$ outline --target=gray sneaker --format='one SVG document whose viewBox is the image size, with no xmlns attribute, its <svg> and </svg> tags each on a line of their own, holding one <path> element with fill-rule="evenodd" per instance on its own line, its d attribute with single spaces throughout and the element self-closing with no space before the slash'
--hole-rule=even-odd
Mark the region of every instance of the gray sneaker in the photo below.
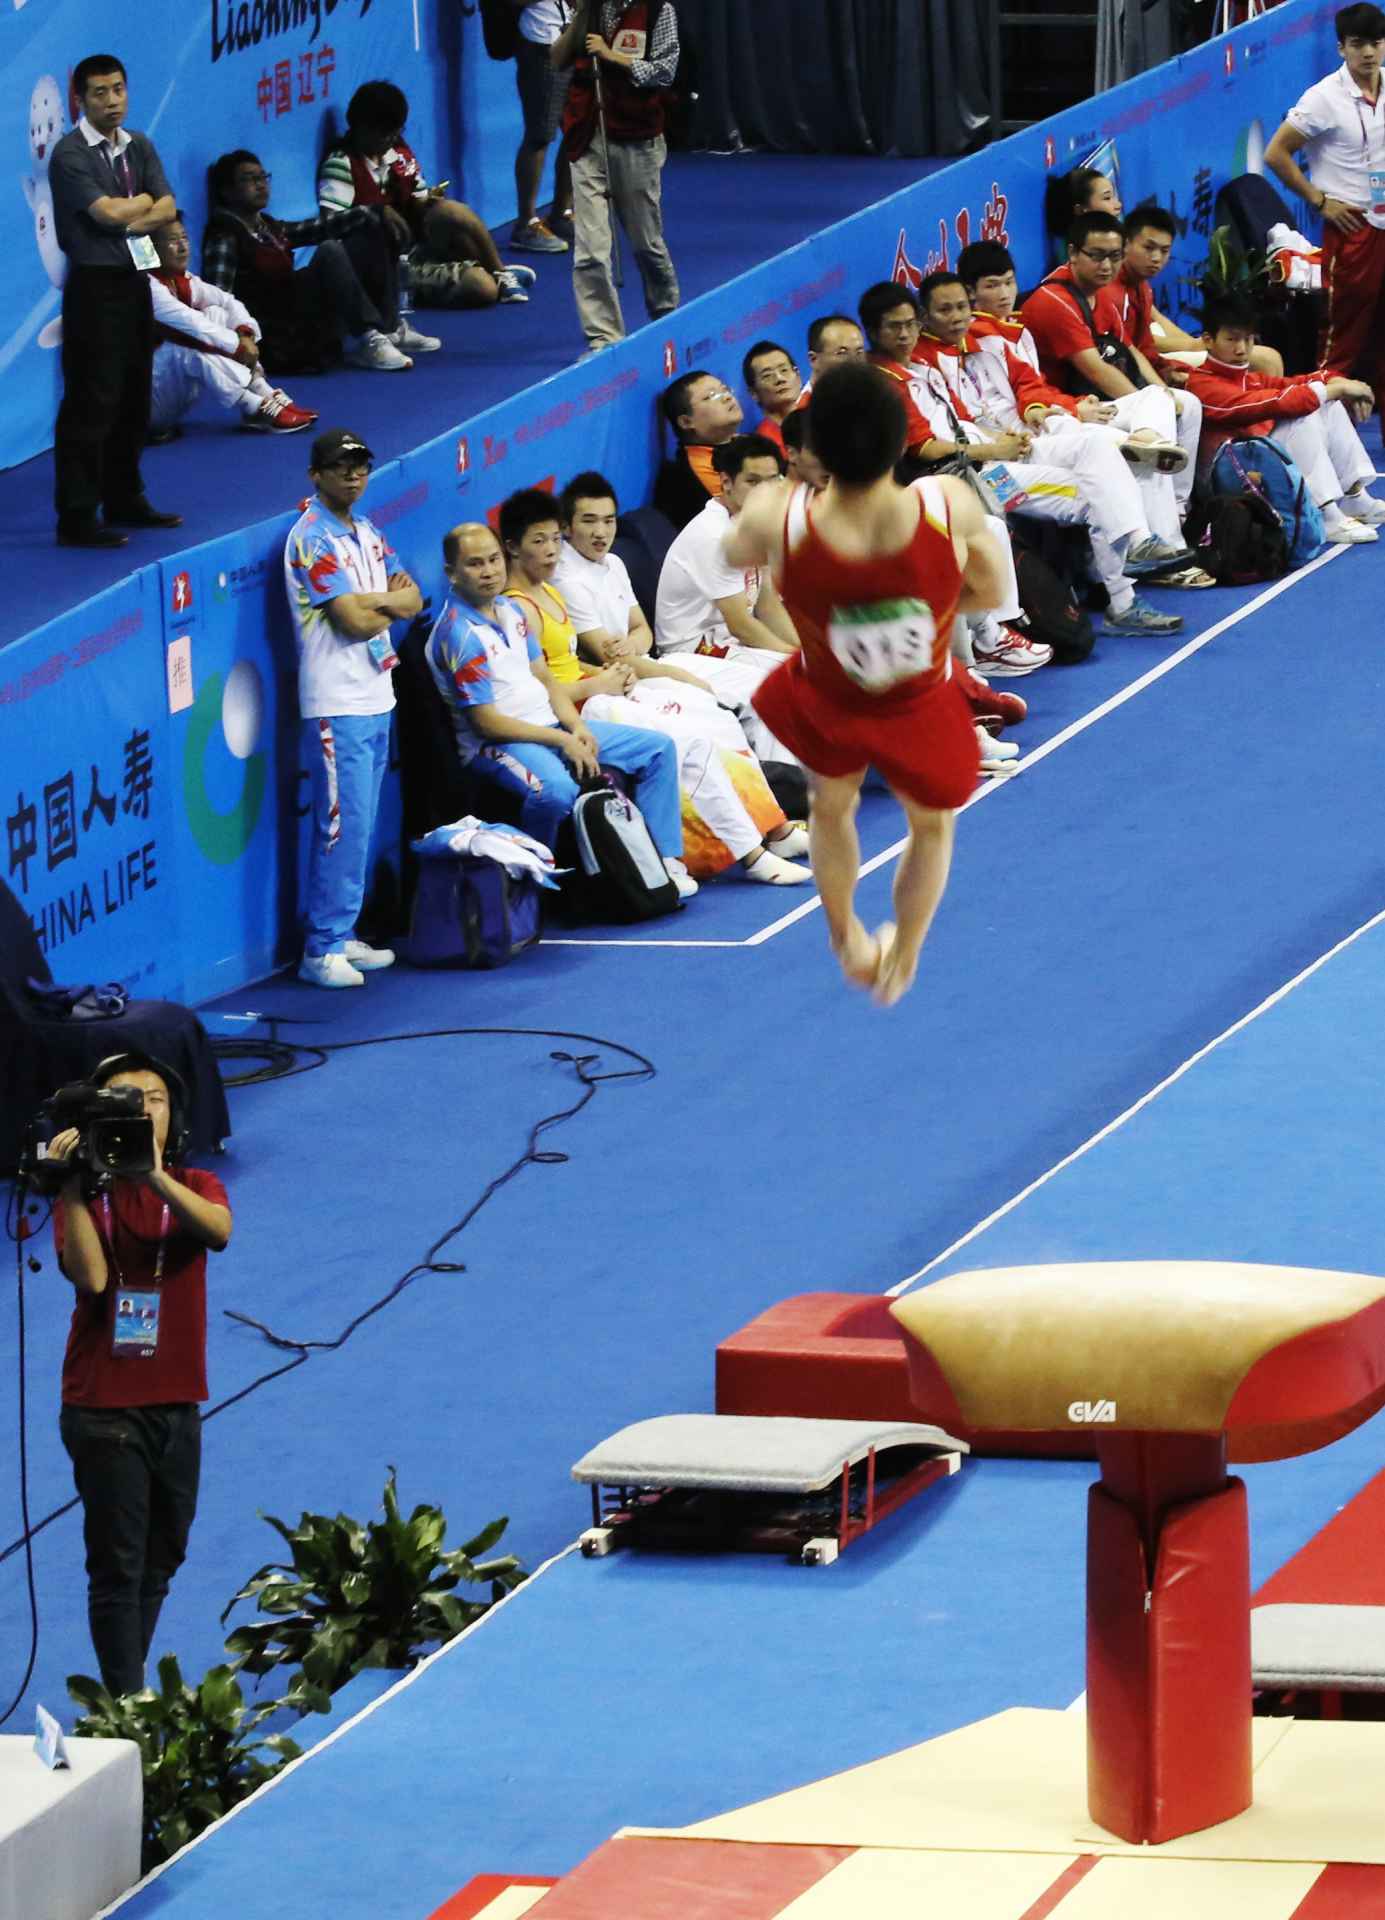
<svg viewBox="0 0 1385 1920">
<path fill-rule="evenodd" d="M 516 223 L 511 232 L 510 246 L 514 249 L 539 253 L 565 253 L 570 250 L 568 241 L 557 234 L 541 219 L 537 217 L 523 224 Z"/>
<path fill-rule="evenodd" d="M 348 347 L 343 356 L 345 364 L 369 370 L 407 370 L 412 368 L 412 360 L 398 349 L 390 339 L 380 331 L 373 329 L 363 334 L 355 344 Z"/>
<path fill-rule="evenodd" d="M 401 352 L 407 356 L 417 353 L 425 353 L 439 350 L 443 344 L 441 338 L 427 335 L 416 330 L 406 318 L 389 337 L 393 345 Z"/>
<path fill-rule="evenodd" d="M 1187 545 L 1174 545 L 1151 535 L 1127 549 L 1123 566 L 1125 574 L 1136 578 L 1186 566 L 1197 557 Z"/>
<path fill-rule="evenodd" d="M 1123 614 L 1115 614 L 1108 608 L 1102 616 L 1104 627 L 1108 632 L 1152 636 L 1173 634 L 1181 630 L 1184 624 L 1182 616 L 1160 612 L 1136 597 Z"/>
</svg>

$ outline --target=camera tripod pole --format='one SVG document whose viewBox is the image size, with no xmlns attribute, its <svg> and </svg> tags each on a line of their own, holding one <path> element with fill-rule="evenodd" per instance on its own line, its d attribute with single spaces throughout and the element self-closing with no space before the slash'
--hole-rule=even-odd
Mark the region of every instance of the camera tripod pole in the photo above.
<svg viewBox="0 0 1385 1920">
<path fill-rule="evenodd" d="M 600 58 L 592 55 L 597 122 L 597 136 L 603 170 L 604 192 L 610 238 L 613 282 L 617 289 L 623 289 L 624 283 L 621 241 L 612 194 L 609 149 Z"/>
</svg>

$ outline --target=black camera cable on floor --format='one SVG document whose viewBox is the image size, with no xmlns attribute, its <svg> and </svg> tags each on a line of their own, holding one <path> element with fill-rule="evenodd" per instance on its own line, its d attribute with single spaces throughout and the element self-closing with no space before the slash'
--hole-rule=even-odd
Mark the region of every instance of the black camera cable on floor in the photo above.
<svg viewBox="0 0 1385 1920">
<path fill-rule="evenodd" d="M 280 1377 L 306 1364 L 315 1352 L 339 1350 L 364 1323 L 388 1307 L 414 1280 L 424 1273 L 457 1274 L 467 1271 L 464 1261 L 438 1259 L 441 1250 L 465 1230 L 492 1198 L 530 1165 L 565 1165 L 570 1155 L 541 1145 L 547 1132 L 579 1116 L 606 1083 L 652 1080 L 659 1070 L 635 1048 L 602 1037 L 559 1030 L 501 1027 L 464 1027 L 400 1033 L 342 1042 L 299 1044 L 282 1040 L 277 1031 L 283 1016 L 260 1016 L 271 1028 L 270 1038 L 213 1041 L 213 1049 L 223 1064 L 244 1063 L 245 1071 L 222 1074 L 228 1088 L 286 1078 L 326 1066 L 332 1055 L 375 1046 L 470 1037 L 519 1037 L 564 1041 L 594 1049 L 583 1053 L 554 1048 L 549 1059 L 572 1068 L 582 1090 L 572 1104 L 533 1123 L 523 1152 L 485 1187 L 478 1197 L 379 1298 L 354 1316 L 333 1338 L 298 1339 L 277 1332 L 247 1314 L 224 1308 L 224 1317 L 257 1331 L 272 1346 L 293 1356 L 203 1412 L 204 1424 Z M 25 1391 L 24 1269 L 27 1246 L 43 1228 L 26 1224 L 27 1194 L 22 1180 L 13 1192 L 8 1227 L 17 1247 L 21 1514 L 23 1533 L 0 1550 L 0 1565 L 22 1550 L 26 1556 L 32 1644 L 24 1677 L 12 1701 L 0 1716 L 0 1728 L 12 1716 L 26 1690 L 36 1664 L 39 1620 L 32 1547 L 36 1535 L 80 1504 L 75 1497 L 31 1524 L 29 1515 Z M 632 1064 L 598 1072 L 603 1052 L 621 1056 Z"/>
<path fill-rule="evenodd" d="M 18 1449 L 22 1535 L 9 1552 L 23 1546 L 30 1620 L 30 1647 L 25 1671 L 12 1700 L 0 1715 L 0 1728 L 11 1717 L 27 1689 L 36 1664 L 39 1638 L 39 1615 L 32 1545 L 35 1530 L 30 1523 L 28 1478 L 26 1380 L 26 1311 L 25 1278 L 26 1260 L 31 1271 L 38 1271 L 40 1263 L 27 1250 L 27 1244 L 46 1223 L 46 1218 L 35 1227 L 28 1223 L 28 1180 L 21 1175 L 10 1195 L 6 1225 L 16 1249 L 18 1382 Z"/>
</svg>

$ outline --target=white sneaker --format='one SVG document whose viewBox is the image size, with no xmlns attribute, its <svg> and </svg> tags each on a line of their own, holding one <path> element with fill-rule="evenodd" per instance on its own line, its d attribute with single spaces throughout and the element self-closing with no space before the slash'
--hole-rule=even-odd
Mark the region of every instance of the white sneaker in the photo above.
<svg viewBox="0 0 1385 1920">
<path fill-rule="evenodd" d="M 325 988 L 344 988 L 364 985 L 364 974 L 355 967 L 343 952 L 336 951 L 320 956 L 304 956 L 298 970 L 298 977 L 311 984 Z"/>
<path fill-rule="evenodd" d="M 343 357 L 346 364 L 368 370 L 409 370 L 414 363 L 386 335 L 373 328 L 362 335 L 357 343 L 346 350 Z"/>
<path fill-rule="evenodd" d="M 1371 495 L 1364 490 L 1348 493 L 1339 504 L 1343 513 L 1368 526 L 1377 526 L 1385 523 L 1385 502 Z"/>
<path fill-rule="evenodd" d="M 1136 467 L 1148 467 L 1161 474 L 1172 474 L 1184 471 L 1188 463 L 1187 452 L 1176 443 L 1129 438 L 1121 444 L 1120 452 L 1130 465 Z"/>
<path fill-rule="evenodd" d="M 1329 544 L 1365 544 L 1377 541 L 1379 537 L 1376 527 L 1345 515 L 1341 515 L 1325 522 L 1325 539 Z"/>
<path fill-rule="evenodd" d="M 666 858 L 663 863 L 666 871 L 673 880 L 680 899 L 686 900 L 697 894 L 700 886 L 690 875 L 685 865 L 680 859 Z"/>
<path fill-rule="evenodd" d="M 416 330 L 408 320 L 403 320 L 389 339 L 395 347 L 405 354 L 424 353 L 440 350 L 442 343 L 441 338 L 427 335 Z"/>
<path fill-rule="evenodd" d="M 1052 648 L 1043 643 L 1031 641 L 1015 628 L 999 624 L 994 634 L 972 637 L 977 667 L 993 678 L 1016 677 L 1030 673 L 1048 664 L 1052 658 Z"/>
<path fill-rule="evenodd" d="M 347 941 L 344 950 L 346 959 L 356 968 L 364 972 L 384 969 L 394 965 L 396 956 L 392 950 L 372 948 L 368 943 L 357 939 Z"/>
<path fill-rule="evenodd" d="M 979 726 L 975 729 L 980 756 L 980 772 L 987 777 L 1016 771 L 1021 751 L 1016 744 L 995 738 Z"/>
<path fill-rule="evenodd" d="M 796 860 L 806 857 L 810 850 L 810 841 L 808 832 L 805 826 L 797 822 L 792 822 L 790 832 L 767 842 L 768 849 L 784 860 Z"/>
<path fill-rule="evenodd" d="M 813 876 L 809 869 L 784 858 L 768 846 L 752 864 L 741 866 L 742 877 L 752 882 L 777 885 L 801 885 L 811 883 Z"/>
</svg>

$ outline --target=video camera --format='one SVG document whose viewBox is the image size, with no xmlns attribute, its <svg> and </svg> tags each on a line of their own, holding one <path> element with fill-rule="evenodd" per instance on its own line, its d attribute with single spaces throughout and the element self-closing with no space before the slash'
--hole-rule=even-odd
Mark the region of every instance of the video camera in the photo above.
<svg viewBox="0 0 1385 1920">
<path fill-rule="evenodd" d="M 151 1172 L 156 1164 L 153 1121 L 143 1110 L 143 1092 L 137 1087 L 100 1087 L 84 1081 L 64 1085 L 39 1109 L 30 1130 L 21 1170 L 39 1192 L 56 1193 L 67 1180 L 80 1175 L 86 1188 L 95 1190 L 115 1177 L 132 1178 Z M 77 1129 L 79 1138 L 72 1154 L 62 1162 L 49 1161 L 46 1151 L 48 1142 L 65 1129 Z"/>
</svg>

